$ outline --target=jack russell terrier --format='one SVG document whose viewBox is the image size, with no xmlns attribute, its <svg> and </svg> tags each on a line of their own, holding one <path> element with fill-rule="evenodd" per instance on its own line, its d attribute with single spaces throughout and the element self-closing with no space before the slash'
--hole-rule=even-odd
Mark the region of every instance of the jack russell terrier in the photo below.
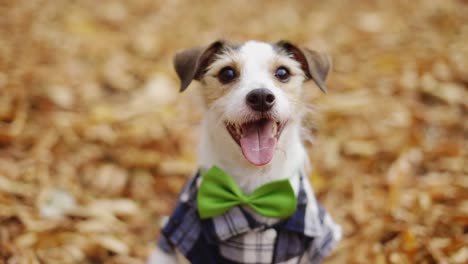
<svg viewBox="0 0 468 264">
<path fill-rule="evenodd" d="M 199 147 L 199 170 L 188 182 L 180 194 L 176 209 L 162 229 L 159 244 L 147 261 L 151 264 L 192 263 L 199 264 L 238 263 L 319 263 L 332 249 L 341 237 L 341 230 L 316 200 L 307 176 L 308 158 L 303 142 L 302 119 L 308 105 L 303 98 L 302 83 L 311 79 L 324 92 L 328 91 L 324 83 L 331 64 L 329 57 L 306 48 L 300 48 L 286 41 L 281 41 L 274 44 L 254 41 L 249 41 L 241 45 L 235 45 L 222 41 L 217 41 L 206 47 L 184 50 L 174 57 L 175 69 L 181 82 L 180 92 L 184 91 L 194 79 L 201 83 L 200 92 L 206 112 L 201 127 L 201 141 Z"/>
</svg>

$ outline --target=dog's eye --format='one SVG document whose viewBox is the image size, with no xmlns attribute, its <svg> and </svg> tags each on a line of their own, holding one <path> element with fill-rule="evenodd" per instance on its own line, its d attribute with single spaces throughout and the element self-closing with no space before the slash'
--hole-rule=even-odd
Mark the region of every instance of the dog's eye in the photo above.
<svg viewBox="0 0 468 264">
<path fill-rule="evenodd" d="M 289 81 L 290 75 L 289 71 L 286 67 L 282 66 L 281 66 L 277 68 L 275 72 L 275 77 L 282 82 L 286 82 Z"/>
<path fill-rule="evenodd" d="M 218 74 L 218 78 L 221 83 L 226 84 L 232 81 L 237 77 L 236 72 L 233 68 L 228 66 L 229 67 L 226 67 L 222 68 Z"/>
</svg>

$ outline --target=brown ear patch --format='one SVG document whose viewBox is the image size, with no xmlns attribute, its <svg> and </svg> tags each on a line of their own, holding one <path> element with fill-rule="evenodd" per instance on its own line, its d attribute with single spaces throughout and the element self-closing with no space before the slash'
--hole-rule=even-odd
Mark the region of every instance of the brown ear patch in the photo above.
<svg viewBox="0 0 468 264">
<path fill-rule="evenodd" d="M 294 59 L 300 63 L 301 67 L 305 74 L 308 79 L 312 79 L 323 92 L 327 94 L 327 89 L 325 84 L 325 80 L 331 67 L 331 61 L 329 56 L 310 50 L 306 48 L 299 48 L 292 44 L 286 41 L 280 41 L 276 43 L 276 46 L 290 54 Z"/>
<path fill-rule="evenodd" d="M 193 79 L 200 80 L 207 68 L 212 62 L 214 58 L 214 55 L 218 53 L 224 46 L 224 41 L 216 41 L 210 45 L 206 48 L 195 48 L 184 50 L 178 53 L 174 57 L 174 64 L 175 70 L 181 82 L 180 91 L 181 93 L 183 91 L 189 86 Z"/>
</svg>

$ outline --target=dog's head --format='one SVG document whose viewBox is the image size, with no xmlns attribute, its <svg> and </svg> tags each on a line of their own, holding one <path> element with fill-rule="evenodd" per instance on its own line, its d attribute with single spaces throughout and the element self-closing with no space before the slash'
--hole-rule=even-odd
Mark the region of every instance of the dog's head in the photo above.
<svg viewBox="0 0 468 264">
<path fill-rule="evenodd" d="M 330 67 L 329 57 L 305 48 L 300 48 L 284 40 L 274 44 L 251 41 L 247 42 L 242 45 L 234 45 L 221 41 L 216 41 L 207 47 L 185 50 L 177 54 L 174 59 L 175 69 L 181 81 L 180 91 L 184 91 L 194 79 L 202 83 L 201 92 L 206 107 L 222 126 L 220 133 L 228 133 L 239 146 L 245 158 L 251 163 L 257 166 L 261 166 L 269 163 L 273 157 L 277 143 L 285 127 L 301 118 L 301 113 L 303 105 L 302 94 L 302 82 L 312 79 L 323 92 L 327 91 L 324 82 Z"/>
</svg>

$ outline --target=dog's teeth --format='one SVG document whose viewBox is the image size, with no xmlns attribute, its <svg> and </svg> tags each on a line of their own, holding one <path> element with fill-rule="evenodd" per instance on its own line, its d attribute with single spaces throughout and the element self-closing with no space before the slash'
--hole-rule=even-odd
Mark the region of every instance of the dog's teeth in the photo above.
<svg viewBox="0 0 468 264">
<path fill-rule="evenodd" d="M 276 122 L 275 122 L 272 127 L 272 133 L 274 137 L 277 133 L 277 131 L 278 127 Z"/>
<path fill-rule="evenodd" d="M 240 136 L 242 136 L 242 132 L 240 126 L 236 125 L 235 128 L 236 126 L 236 133 Z"/>
</svg>

